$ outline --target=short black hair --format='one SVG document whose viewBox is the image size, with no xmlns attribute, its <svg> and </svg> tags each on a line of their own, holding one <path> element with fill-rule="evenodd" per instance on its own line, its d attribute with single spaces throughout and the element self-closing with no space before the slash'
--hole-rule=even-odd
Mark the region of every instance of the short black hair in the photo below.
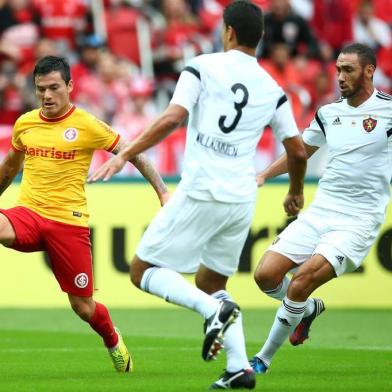
<svg viewBox="0 0 392 392">
<path fill-rule="evenodd" d="M 360 62 L 363 67 L 367 65 L 373 65 L 376 69 L 377 63 L 376 56 L 374 50 L 368 46 L 363 44 L 357 43 L 346 45 L 341 51 L 342 54 L 357 54 Z"/>
<path fill-rule="evenodd" d="M 69 63 L 66 58 L 55 56 L 45 56 L 38 61 L 35 66 L 33 74 L 35 80 L 37 75 L 45 75 L 51 72 L 55 71 L 59 71 L 63 79 L 67 85 L 71 79 L 71 75 Z"/>
<path fill-rule="evenodd" d="M 249 1 L 243 0 L 237 0 L 229 4 L 224 10 L 223 19 L 225 25 L 233 28 L 236 34 L 238 44 L 241 45 L 252 48 L 256 48 L 263 34 L 264 28 L 263 12 L 258 6 Z"/>
</svg>

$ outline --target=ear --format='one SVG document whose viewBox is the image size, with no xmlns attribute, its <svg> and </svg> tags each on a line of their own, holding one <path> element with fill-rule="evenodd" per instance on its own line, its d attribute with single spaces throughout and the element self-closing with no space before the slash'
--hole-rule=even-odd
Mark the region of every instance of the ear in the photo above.
<svg viewBox="0 0 392 392">
<path fill-rule="evenodd" d="M 367 64 L 365 67 L 365 72 L 367 76 L 371 79 L 372 79 L 375 71 L 375 69 L 374 65 L 370 64 Z"/>
<path fill-rule="evenodd" d="M 69 94 L 70 93 L 72 92 L 74 87 L 73 80 L 71 79 L 68 84 L 67 86 L 68 90 Z"/>
<path fill-rule="evenodd" d="M 229 41 L 232 42 L 235 40 L 236 40 L 236 35 L 235 30 L 231 27 L 233 26 L 228 26 L 227 29 L 227 33 Z"/>
</svg>

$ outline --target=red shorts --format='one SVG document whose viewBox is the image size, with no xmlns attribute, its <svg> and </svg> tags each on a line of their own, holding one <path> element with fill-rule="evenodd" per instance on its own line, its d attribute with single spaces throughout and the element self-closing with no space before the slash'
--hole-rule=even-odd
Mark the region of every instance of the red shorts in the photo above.
<svg viewBox="0 0 392 392">
<path fill-rule="evenodd" d="M 46 251 L 50 259 L 52 270 L 63 292 L 82 297 L 90 297 L 93 293 L 93 284 L 92 261 L 90 237 L 90 232 L 89 228 L 66 224 L 45 218 L 25 207 L 16 207 L 9 209 L 0 209 L 0 213 L 6 216 L 11 223 L 16 234 L 16 241 L 9 247 L 22 252 Z"/>
</svg>

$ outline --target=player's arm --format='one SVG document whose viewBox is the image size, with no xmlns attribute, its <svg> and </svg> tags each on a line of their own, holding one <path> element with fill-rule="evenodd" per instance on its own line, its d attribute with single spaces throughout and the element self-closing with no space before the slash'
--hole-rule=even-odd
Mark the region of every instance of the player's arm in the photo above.
<svg viewBox="0 0 392 392">
<path fill-rule="evenodd" d="M 139 171 L 143 176 L 152 186 L 156 192 L 162 206 L 168 201 L 170 195 L 165 184 L 162 179 L 160 175 L 151 161 L 145 154 L 142 153 L 137 155 L 129 160 Z M 112 152 L 116 155 L 120 153 L 130 145 L 129 141 L 122 139 L 120 140 Z"/>
<path fill-rule="evenodd" d="M 133 141 L 115 157 L 108 161 L 89 177 L 88 181 L 96 181 L 100 179 L 107 181 L 116 173 L 122 169 L 126 162 L 133 159 L 140 153 L 157 144 L 183 123 L 188 116 L 188 114 L 198 100 L 201 89 L 200 71 L 192 67 L 186 67 L 181 74 L 176 86 L 171 102 L 164 112 Z M 193 65 L 197 68 L 197 63 Z"/>
<path fill-rule="evenodd" d="M 0 196 L 5 191 L 12 182 L 15 177 L 21 169 L 22 167 L 25 155 L 24 152 L 13 150 L 15 149 L 10 149 L 4 159 L 0 164 Z"/>
<path fill-rule="evenodd" d="M 126 162 L 134 160 L 137 155 L 145 151 L 158 143 L 183 123 L 188 115 L 188 111 L 182 106 L 175 104 L 170 104 L 166 110 L 149 126 L 145 130 L 144 132 L 131 142 L 115 157 L 114 157 L 101 166 L 98 170 L 89 177 L 88 181 L 93 182 L 102 179 L 105 181 L 109 180 L 112 176 L 123 168 Z"/>
<path fill-rule="evenodd" d="M 283 153 L 278 159 L 265 169 L 257 175 L 257 180 L 258 186 L 262 186 L 266 180 L 276 177 L 283 174 L 288 173 L 288 157 L 287 153 Z M 304 144 L 307 159 L 309 159 L 320 147 L 314 146 L 309 145 L 305 143 Z M 283 142 L 285 149 L 289 148 L 293 148 L 297 142 L 297 140 L 293 140 L 287 139 L 288 140 Z"/>
<path fill-rule="evenodd" d="M 256 181 L 260 187 L 264 181 L 266 173 L 270 175 L 285 170 L 288 172 L 290 181 L 288 193 L 283 204 L 285 210 L 288 215 L 297 215 L 299 211 L 303 208 L 304 202 L 303 190 L 304 184 L 304 178 L 306 170 L 307 160 L 306 152 L 304 144 L 299 132 L 290 106 L 286 95 L 281 90 L 281 94 L 277 101 L 275 110 L 271 119 L 270 124 L 277 139 L 282 142 L 286 152 L 286 161 L 280 163 L 280 165 L 273 164 L 273 167 L 257 176 Z"/>
</svg>

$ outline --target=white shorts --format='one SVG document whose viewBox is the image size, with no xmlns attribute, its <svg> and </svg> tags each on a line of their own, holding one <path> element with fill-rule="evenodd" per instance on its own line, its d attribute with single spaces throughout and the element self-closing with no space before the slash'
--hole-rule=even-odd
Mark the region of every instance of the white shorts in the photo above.
<svg viewBox="0 0 392 392">
<path fill-rule="evenodd" d="M 208 268 L 225 276 L 230 276 L 236 272 L 241 252 L 249 231 L 254 210 L 254 203 L 223 203 L 215 201 L 202 201 L 191 198 L 179 189 L 173 195 L 167 203 L 158 213 L 150 224 L 143 236 L 136 251 L 137 256 L 142 260 L 158 266 L 165 267 L 184 273 L 195 273 L 201 263 Z"/>
<path fill-rule="evenodd" d="M 278 236 L 273 243 L 268 249 L 284 255 L 299 265 L 303 263 L 314 254 L 320 254 L 326 258 L 331 264 L 335 270 L 337 276 L 341 275 L 346 272 L 351 272 L 358 268 L 368 253 L 376 238 L 381 224 L 370 216 L 364 217 L 356 217 L 338 212 L 314 207 L 310 207 L 304 212 L 281 233 Z"/>
</svg>

